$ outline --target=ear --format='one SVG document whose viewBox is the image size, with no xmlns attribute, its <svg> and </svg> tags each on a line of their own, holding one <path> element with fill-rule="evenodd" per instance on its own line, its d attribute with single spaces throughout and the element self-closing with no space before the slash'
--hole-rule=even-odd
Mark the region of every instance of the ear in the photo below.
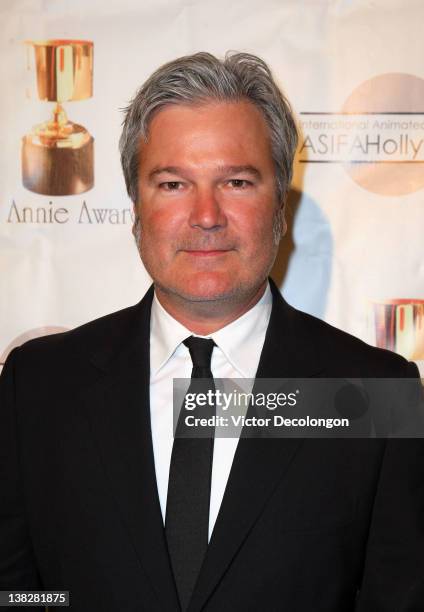
<svg viewBox="0 0 424 612">
<path fill-rule="evenodd" d="M 135 239 L 138 225 L 140 221 L 138 212 L 137 205 L 138 204 L 134 203 L 133 208 L 134 219 L 132 227 L 132 233 L 134 237 Z"/>
<path fill-rule="evenodd" d="M 282 199 L 280 206 L 281 208 L 280 215 L 281 213 L 281 237 L 282 237 L 286 234 L 287 230 L 286 214 L 287 198 L 288 194 L 286 193 Z"/>
</svg>

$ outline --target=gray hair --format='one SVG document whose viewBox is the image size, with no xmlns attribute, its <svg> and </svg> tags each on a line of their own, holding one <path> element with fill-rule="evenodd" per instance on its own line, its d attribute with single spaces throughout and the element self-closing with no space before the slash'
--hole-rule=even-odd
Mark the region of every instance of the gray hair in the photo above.
<svg viewBox="0 0 424 612">
<path fill-rule="evenodd" d="M 263 114 L 270 132 L 271 148 L 276 171 L 276 185 L 278 201 L 283 203 L 291 182 L 293 161 L 297 145 L 298 136 L 296 125 L 290 105 L 274 81 L 270 69 L 264 61 L 255 55 L 244 53 L 228 52 L 223 61 L 209 53 L 200 52 L 193 55 L 185 56 L 165 64 L 155 71 L 142 86 L 125 110 L 122 135 L 119 142 L 122 166 L 128 194 L 135 205 L 138 199 L 138 158 L 140 139 L 147 141 L 149 124 L 155 113 L 165 106 L 171 104 L 189 104 L 204 103 L 208 101 L 231 102 L 247 100 L 253 103 Z"/>
</svg>

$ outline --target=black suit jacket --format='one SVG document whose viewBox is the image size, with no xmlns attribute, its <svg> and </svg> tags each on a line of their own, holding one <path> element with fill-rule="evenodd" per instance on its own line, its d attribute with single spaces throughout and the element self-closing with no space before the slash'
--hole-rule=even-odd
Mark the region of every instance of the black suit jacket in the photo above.
<svg viewBox="0 0 424 612">
<path fill-rule="evenodd" d="M 177 612 L 179 605 L 169 561 L 157 491 L 151 438 L 149 400 L 149 333 L 152 287 L 139 304 L 66 333 L 34 340 L 12 351 L 0 380 L 0 589 L 59 589 L 71 591 L 71 611 Z M 239 443 L 217 521 L 188 612 L 349 612 L 416 612 L 424 610 L 424 456 L 422 440 L 340 439 L 241 439 Z M 398 356 L 372 347 L 288 305 L 273 284 L 273 306 L 257 377 L 369 376 L 400 377 L 416 376 L 416 368 Z"/>
</svg>

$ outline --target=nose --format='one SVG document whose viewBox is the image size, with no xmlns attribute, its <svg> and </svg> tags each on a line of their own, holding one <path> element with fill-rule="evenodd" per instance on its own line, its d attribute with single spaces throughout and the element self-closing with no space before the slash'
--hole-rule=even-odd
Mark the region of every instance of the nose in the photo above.
<svg viewBox="0 0 424 612">
<path fill-rule="evenodd" d="M 195 227 L 210 231 L 219 229 L 225 227 L 227 223 L 227 220 L 214 188 L 211 185 L 210 187 L 198 188 L 194 200 L 190 214 L 189 222 L 191 227 Z"/>
</svg>

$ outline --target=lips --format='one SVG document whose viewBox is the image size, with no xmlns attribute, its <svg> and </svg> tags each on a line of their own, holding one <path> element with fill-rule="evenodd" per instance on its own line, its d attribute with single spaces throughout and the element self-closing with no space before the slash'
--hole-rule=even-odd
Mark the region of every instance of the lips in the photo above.
<svg viewBox="0 0 424 612">
<path fill-rule="evenodd" d="M 213 256 L 217 256 L 222 255 L 230 251 L 228 250 L 230 249 L 221 249 L 219 250 L 184 250 L 184 252 L 192 256 L 204 257 Z"/>
</svg>

